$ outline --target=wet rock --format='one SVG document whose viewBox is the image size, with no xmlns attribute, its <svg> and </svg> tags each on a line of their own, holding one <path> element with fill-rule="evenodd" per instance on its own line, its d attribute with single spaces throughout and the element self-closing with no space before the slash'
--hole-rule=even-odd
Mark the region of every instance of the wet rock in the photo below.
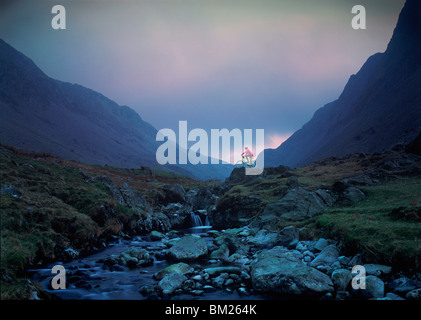
<svg viewBox="0 0 421 320">
<path fill-rule="evenodd" d="M 63 250 L 63 256 L 68 259 L 74 259 L 78 257 L 79 256 L 79 252 L 76 250 L 72 248 L 65 248 L 67 249 Z"/>
<path fill-rule="evenodd" d="M 150 240 L 152 241 L 156 241 L 163 240 L 161 239 L 165 238 L 165 235 L 164 234 L 158 231 L 154 230 L 149 234 L 149 236 Z"/>
<path fill-rule="evenodd" d="M 358 295 L 368 299 L 379 298 L 383 298 L 385 293 L 385 286 L 383 281 L 379 278 L 375 276 L 370 275 L 365 277 L 360 278 L 360 283 L 364 283 L 365 281 L 365 289 L 363 288 L 357 289 L 353 289 L 353 292 Z"/>
<path fill-rule="evenodd" d="M 299 239 L 299 230 L 297 227 L 293 226 L 289 226 L 284 228 L 279 232 L 277 241 L 279 245 L 286 246 L 286 247 L 291 245 L 294 241 L 298 241 Z"/>
<path fill-rule="evenodd" d="M 404 295 L 408 292 L 410 291 L 421 287 L 421 281 L 411 279 L 407 277 L 403 276 L 396 279 L 389 283 L 389 288 L 395 293 L 399 295 Z"/>
<path fill-rule="evenodd" d="M 216 288 L 210 285 L 205 285 L 203 286 L 203 290 L 206 294 L 207 293 L 215 292 L 216 290 Z"/>
<path fill-rule="evenodd" d="M 159 283 L 158 287 L 162 290 L 163 294 L 167 294 L 169 295 L 175 292 L 175 290 L 179 289 L 187 278 L 183 275 L 177 272 L 171 272 L 173 273 L 166 274 Z"/>
<path fill-rule="evenodd" d="M 171 238 L 169 239 L 173 239 L 179 237 L 180 237 L 181 233 L 180 231 L 175 230 L 171 230 L 166 233 L 166 237 Z"/>
<path fill-rule="evenodd" d="M 331 276 L 333 282 L 338 291 L 345 291 L 347 288 L 352 279 L 352 274 L 350 270 L 344 269 L 338 269 L 334 271 L 333 272 Z"/>
<path fill-rule="evenodd" d="M 344 256 L 340 256 L 339 258 L 338 256 L 338 262 L 343 266 L 349 266 L 350 264 L 351 258 L 349 257 Z"/>
<path fill-rule="evenodd" d="M 249 263 L 251 261 L 244 255 L 242 255 L 238 253 L 235 253 L 228 257 L 228 258 L 227 262 L 234 263 L 232 264 L 244 265 Z"/>
<path fill-rule="evenodd" d="M 421 288 L 420 288 L 413 290 L 409 291 L 406 295 L 406 299 L 411 300 L 415 300 L 420 301 L 421 299 Z"/>
<path fill-rule="evenodd" d="M 339 251 L 337 247 L 333 244 L 324 248 L 316 258 L 311 262 L 311 266 L 316 267 L 322 265 L 329 265 L 335 262 L 337 259 L 339 255 Z"/>
<path fill-rule="evenodd" d="M 196 285 L 194 281 L 190 279 L 188 279 L 184 281 L 181 287 L 182 290 L 186 292 L 187 292 L 191 291 L 195 289 Z"/>
<path fill-rule="evenodd" d="M 136 268 L 137 264 L 139 261 L 138 259 L 132 256 L 129 256 L 125 257 L 125 264 L 128 268 L 132 269 Z"/>
<path fill-rule="evenodd" d="M 180 263 L 174 264 L 171 265 L 163 269 L 156 273 L 155 273 L 154 277 L 156 280 L 160 280 L 167 274 L 174 273 L 179 273 L 183 275 L 185 275 L 193 272 L 194 269 L 189 265 L 185 263 L 181 262 Z"/>
<path fill-rule="evenodd" d="M 230 278 L 225 281 L 224 286 L 230 286 L 234 284 L 234 280 Z"/>
<path fill-rule="evenodd" d="M 204 271 L 212 277 L 216 276 L 223 273 L 232 274 L 241 274 L 241 270 L 239 267 L 227 266 L 223 266 L 219 267 L 213 267 L 204 269 Z"/>
<path fill-rule="evenodd" d="M 142 266 L 143 267 L 152 265 L 154 261 L 152 256 L 151 256 L 147 250 L 143 249 L 136 248 L 133 248 L 123 251 L 119 257 L 119 264 L 123 265 L 127 265 L 130 268 L 134 268 L 138 266 Z"/>
<path fill-rule="evenodd" d="M 290 221 L 300 221 L 313 216 L 327 209 L 327 205 L 323 201 L 315 192 L 305 190 L 299 186 L 298 188 L 290 190 L 283 198 L 277 201 L 267 204 L 263 212 L 260 217 L 261 223 L 263 225 L 276 222 L 277 221 L 285 222 Z"/>
<path fill-rule="evenodd" d="M 304 264 L 289 251 L 282 247 L 276 247 L 269 250 L 264 250 L 257 255 L 257 260 L 252 263 L 251 268 L 251 278 L 254 289 L 266 292 L 274 292 L 294 296 L 302 295 L 319 296 L 329 292 L 333 292 L 334 287 L 330 278 L 321 272 Z"/>
<path fill-rule="evenodd" d="M 225 281 L 229 278 L 229 274 L 227 273 L 223 273 L 218 276 L 212 279 L 212 283 L 214 287 L 219 288 L 223 288 Z"/>
<path fill-rule="evenodd" d="M 199 259 L 207 256 L 208 252 L 208 248 L 205 240 L 197 236 L 185 236 L 180 239 L 174 243 L 174 244 L 167 252 L 167 259 L 177 261 L 191 261 Z"/>
<path fill-rule="evenodd" d="M 388 293 L 387 293 L 385 297 L 389 300 L 405 300 L 405 299 L 398 295 L 390 292 Z"/>
<path fill-rule="evenodd" d="M 197 192 L 190 197 L 190 201 L 192 205 L 192 209 L 194 210 L 198 210 L 203 209 L 209 211 L 209 207 L 210 208 L 216 204 L 219 198 L 214 192 L 213 188 L 206 186 L 197 190 Z"/>
<path fill-rule="evenodd" d="M 329 241 L 323 238 L 319 238 L 321 239 L 318 239 L 314 247 L 314 249 L 319 250 L 317 251 L 322 251 L 323 249 L 329 245 Z"/>
<path fill-rule="evenodd" d="M 391 273 L 392 269 L 392 267 L 384 265 L 374 264 L 365 264 L 363 265 L 365 269 L 366 275 L 373 275 L 378 277 L 384 275 L 388 275 Z"/>
<path fill-rule="evenodd" d="M 350 259 L 352 260 L 350 260 L 348 265 L 352 267 L 358 265 L 363 265 L 363 261 L 362 254 L 357 254 Z"/>
<path fill-rule="evenodd" d="M 220 198 L 216 206 L 216 210 L 209 212 L 209 220 L 211 225 L 216 228 L 223 229 L 248 225 L 255 217 L 257 213 L 261 208 L 262 200 L 260 196 L 254 195 L 243 196 L 241 195 L 231 195 L 229 196 L 224 196 Z"/>
<path fill-rule="evenodd" d="M 151 296 L 156 294 L 156 287 L 152 285 L 148 285 L 150 286 L 142 286 L 139 291 L 139 293 L 146 297 Z"/>
<path fill-rule="evenodd" d="M 197 281 L 201 281 L 202 280 L 202 276 L 200 275 L 195 275 L 191 277 L 191 279 Z"/>
<path fill-rule="evenodd" d="M 169 231 L 171 228 L 171 224 L 169 218 L 164 214 L 160 212 L 148 212 L 147 214 L 141 215 L 139 219 L 137 224 L 138 230 L 138 232 L 149 233 L 154 230 L 165 232 Z"/>
<path fill-rule="evenodd" d="M 192 290 L 191 293 L 192 294 L 196 296 L 200 296 L 204 294 L 204 290 Z"/>
<path fill-rule="evenodd" d="M 347 300 L 351 299 L 351 294 L 347 291 L 337 291 L 335 298 L 337 300 Z"/>
<path fill-rule="evenodd" d="M 247 296 L 249 294 L 246 288 L 245 287 L 241 287 L 237 289 L 238 294 L 241 296 Z"/>
<path fill-rule="evenodd" d="M 210 258 L 213 259 L 219 259 L 225 261 L 227 261 L 229 256 L 229 250 L 227 245 L 226 244 L 222 244 L 219 248 L 211 253 Z"/>
<path fill-rule="evenodd" d="M 219 246 L 225 244 L 227 245 L 230 252 L 236 252 L 242 254 L 247 254 L 249 250 L 249 246 L 245 240 L 244 242 L 244 238 L 240 238 L 233 234 L 227 233 L 223 233 L 223 234 L 215 239 L 214 243 Z"/>
<path fill-rule="evenodd" d="M 270 232 L 266 229 L 262 229 L 253 237 L 248 237 L 248 242 L 258 247 L 267 248 L 271 248 L 275 246 L 277 244 L 278 240 L 278 234 L 275 232 Z"/>
</svg>

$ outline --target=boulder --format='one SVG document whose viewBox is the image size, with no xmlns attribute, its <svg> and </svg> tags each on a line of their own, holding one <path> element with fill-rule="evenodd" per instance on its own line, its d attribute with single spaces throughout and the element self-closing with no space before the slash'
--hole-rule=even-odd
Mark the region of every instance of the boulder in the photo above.
<svg viewBox="0 0 421 320">
<path fill-rule="evenodd" d="M 343 197 L 348 200 L 354 202 L 356 202 L 364 200 L 366 197 L 364 193 L 359 189 L 355 187 L 348 187 L 343 193 Z"/>
<path fill-rule="evenodd" d="M 173 273 L 166 274 L 159 283 L 158 286 L 162 291 L 164 295 L 165 294 L 169 295 L 173 293 L 173 292 L 181 287 L 183 283 L 187 278 L 183 275 L 177 272 L 171 272 Z"/>
<path fill-rule="evenodd" d="M 156 273 L 155 272 L 154 278 L 157 280 L 161 280 L 165 275 L 176 272 L 181 274 L 184 275 L 191 273 L 194 269 L 189 265 L 185 263 L 181 262 L 180 263 L 174 264 L 171 265 L 163 269 Z"/>
<path fill-rule="evenodd" d="M 339 251 L 335 244 L 331 244 L 324 248 L 315 259 L 311 262 L 311 266 L 316 267 L 323 265 L 328 266 L 335 262 L 338 259 L 339 255 Z"/>
<path fill-rule="evenodd" d="M 373 275 L 378 277 L 383 275 L 387 275 L 391 273 L 392 269 L 392 267 L 384 265 L 374 264 L 365 264 L 363 265 L 365 269 L 366 275 Z"/>
<path fill-rule="evenodd" d="M 190 196 L 190 200 L 192 207 L 193 210 L 199 210 L 203 209 L 209 211 L 208 209 L 216 204 L 219 198 L 218 196 L 214 194 L 212 188 L 211 188 L 207 186 L 200 188 L 195 194 L 191 195 Z"/>
<path fill-rule="evenodd" d="M 323 238 L 319 238 L 314 246 L 314 250 L 315 249 L 319 251 L 323 251 L 322 250 L 329 245 L 329 241 Z"/>
<path fill-rule="evenodd" d="M 273 247 L 277 244 L 278 238 L 278 234 L 275 232 L 270 232 L 266 229 L 262 229 L 253 237 L 248 237 L 248 242 L 258 247 L 272 248 Z"/>
<path fill-rule="evenodd" d="M 359 290 L 363 297 L 370 299 L 375 298 L 383 298 L 385 293 L 385 285 L 383 281 L 379 278 L 375 276 L 370 275 L 365 277 L 365 282 L 366 288 L 364 289 L 359 289 Z M 364 278 L 360 279 L 364 281 Z"/>
<path fill-rule="evenodd" d="M 147 250 L 143 249 L 136 248 L 132 248 L 127 250 L 126 250 L 121 253 L 118 260 L 120 265 L 125 265 L 130 268 L 134 268 L 138 266 L 143 266 L 141 267 L 153 265 L 154 261 L 152 256 L 151 256 Z"/>
<path fill-rule="evenodd" d="M 214 287 L 219 288 L 223 288 L 224 285 L 226 281 L 229 278 L 229 274 L 227 273 L 223 273 L 218 276 L 212 279 L 212 283 Z"/>
<path fill-rule="evenodd" d="M 331 276 L 333 282 L 338 292 L 339 291 L 346 291 L 347 288 L 352 279 L 352 274 L 350 270 L 344 269 L 336 269 L 338 270 L 334 270 Z"/>
<path fill-rule="evenodd" d="M 200 238 L 201 237 L 190 235 L 192 236 L 185 236 L 174 242 L 173 246 L 167 251 L 167 259 L 177 261 L 193 261 L 207 256 L 208 252 L 208 247 L 204 239 Z"/>
<path fill-rule="evenodd" d="M 241 274 L 241 269 L 237 267 L 229 266 L 222 266 L 220 267 L 213 267 L 204 269 L 204 273 L 205 272 L 210 275 L 209 276 L 213 277 L 223 273 L 232 274 Z"/>
<path fill-rule="evenodd" d="M 210 223 L 214 228 L 221 229 L 225 229 L 235 227 L 239 227 L 247 225 L 253 220 L 261 208 L 262 200 L 260 196 L 254 195 L 247 195 L 247 196 L 235 194 L 229 194 L 221 197 L 216 206 L 216 210 L 209 211 L 209 219 Z"/>
<path fill-rule="evenodd" d="M 410 291 L 415 290 L 413 289 L 421 288 L 421 281 L 417 280 L 414 280 L 404 276 L 401 277 L 396 279 L 389 283 L 389 287 L 394 293 L 404 295 Z"/>
<path fill-rule="evenodd" d="M 385 298 L 388 300 L 405 300 L 405 299 L 396 294 L 390 292 L 386 294 Z"/>
<path fill-rule="evenodd" d="M 179 184 L 167 184 L 162 187 L 162 190 L 164 194 L 164 198 L 163 200 L 164 204 L 172 203 L 176 203 L 185 204 L 186 202 L 186 192 L 184 188 Z"/>
<path fill-rule="evenodd" d="M 414 300 L 419 301 L 421 300 L 421 288 L 420 288 L 409 291 L 406 295 L 406 299 L 410 300 Z"/>
<path fill-rule="evenodd" d="M 219 248 L 212 252 L 210 256 L 210 259 L 219 259 L 225 261 L 227 261 L 229 256 L 229 249 L 227 245 L 226 244 L 222 244 Z"/>
<path fill-rule="evenodd" d="M 158 231 L 154 230 L 149 234 L 149 237 L 151 241 L 158 241 L 163 239 L 164 237 L 165 239 L 165 235 Z"/>
<path fill-rule="evenodd" d="M 268 203 L 260 216 L 260 220 L 263 225 L 268 224 L 272 224 L 277 221 L 285 222 L 290 221 L 300 221 L 311 217 L 327 209 L 327 206 L 321 198 L 314 192 L 306 190 L 300 187 L 298 187 L 289 191 L 284 197 L 277 201 Z"/>
<path fill-rule="evenodd" d="M 158 231 L 165 232 L 169 231 L 171 228 L 171 224 L 169 219 L 165 214 L 158 212 L 150 212 L 148 213 L 140 216 L 140 218 L 137 223 L 138 227 L 138 231 L 142 232 L 143 233 L 149 233 L 154 230 Z"/>
<path fill-rule="evenodd" d="M 297 227 L 293 226 L 287 226 L 280 231 L 278 235 L 278 239 L 277 240 L 279 244 L 283 246 L 287 246 L 294 242 L 295 241 L 299 242 L 299 230 Z"/>
<path fill-rule="evenodd" d="M 215 238 L 214 244 L 217 245 L 222 246 L 220 245 L 225 244 L 227 245 L 230 252 L 236 252 L 241 254 L 245 254 L 249 251 L 250 247 L 249 246 L 246 242 L 241 240 L 235 235 L 230 233 L 224 232 L 222 235 Z"/>
<path fill-rule="evenodd" d="M 317 270 L 304 264 L 292 253 L 283 247 L 274 247 L 273 249 L 261 251 L 257 256 L 257 259 L 251 265 L 251 278 L 254 289 L 259 291 L 283 294 L 291 296 L 321 296 L 329 292 L 333 292 L 334 288 L 331 280 L 328 276 Z"/>
<path fill-rule="evenodd" d="M 121 195 L 124 200 L 124 204 L 129 207 L 136 210 L 143 212 L 150 212 L 151 210 L 143 195 L 140 191 L 133 189 L 126 185 L 126 188 L 121 188 L 120 191 Z"/>
<path fill-rule="evenodd" d="M 338 197 L 332 192 L 329 190 L 319 189 L 314 192 L 323 200 L 323 201 L 326 206 L 329 207 L 333 205 L 336 201 Z"/>
</svg>

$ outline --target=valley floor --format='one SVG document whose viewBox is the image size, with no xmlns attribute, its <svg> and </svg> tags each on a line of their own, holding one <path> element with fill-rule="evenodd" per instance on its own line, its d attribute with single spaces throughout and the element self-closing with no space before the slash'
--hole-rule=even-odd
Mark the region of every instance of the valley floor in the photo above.
<svg viewBox="0 0 421 320">
<path fill-rule="evenodd" d="M 248 177 L 236 168 L 226 182 L 196 181 L 186 177 L 147 168 L 125 169 L 102 166 L 92 166 L 45 155 L 25 154 L 3 146 L 0 151 L 1 161 L 1 299 L 51 299 L 57 295 L 50 287 L 51 273 L 47 270 L 53 264 L 64 263 L 68 272 L 68 291 L 60 298 L 97 299 L 129 299 L 118 294 L 119 290 L 130 288 L 134 299 L 279 299 L 309 298 L 314 299 L 419 299 L 421 286 L 420 269 L 421 247 L 421 157 L 400 151 L 371 155 L 357 154 L 342 158 L 330 158 L 303 168 L 291 169 L 286 167 L 268 168 L 259 177 Z M 365 266 L 369 290 L 359 291 L 351 288 L 352 268 L 358 265 Z M 196 221 L 209 221 L 213 228 L 194 236 L 184 230 L 192 226 L 192 212 Z"/>
</svg>

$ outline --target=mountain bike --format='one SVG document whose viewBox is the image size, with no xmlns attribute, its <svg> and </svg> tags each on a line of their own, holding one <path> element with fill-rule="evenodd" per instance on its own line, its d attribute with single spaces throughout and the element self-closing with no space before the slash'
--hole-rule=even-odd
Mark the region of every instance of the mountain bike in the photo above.
<svg viewBox="0 0 421 320">
<path fill-rule="evenodd" d="M 245 167 L 252 168 L 256 166 L 256 161 L 254 157 L 253 156 L 250 162 L 248 162 L 246 157 L 242 156 L 242 159 L 236 162 L 235 166 L 238 167 Z"/>
</svg>

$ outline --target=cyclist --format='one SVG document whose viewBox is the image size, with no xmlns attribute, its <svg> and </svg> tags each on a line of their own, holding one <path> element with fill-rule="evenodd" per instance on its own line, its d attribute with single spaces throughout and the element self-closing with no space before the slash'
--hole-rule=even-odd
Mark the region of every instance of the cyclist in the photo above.
<svg viewBox="0 0 421 320">
<path fill-rule="evenodd" d="M 242 154 L 242 157 L 245 158 L 246 158 L 247 162 L 248 165 L 251 166 L 253 164 L 252 159 L 254 157 L 253 153 L 249 150 L 247 146 L 246 145 L 245 150 Z"/>
</svg>

